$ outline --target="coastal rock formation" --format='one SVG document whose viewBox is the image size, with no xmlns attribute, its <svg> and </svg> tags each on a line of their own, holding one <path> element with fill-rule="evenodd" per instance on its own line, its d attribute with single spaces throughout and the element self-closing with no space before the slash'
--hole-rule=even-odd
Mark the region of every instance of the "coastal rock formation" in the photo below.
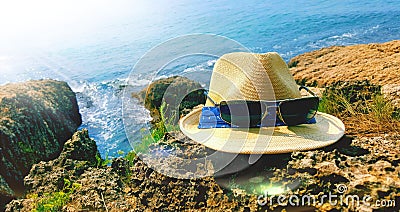
<svg viewBox="0 0 400 212">
<path fill-rule="evenodd" d="M 369 80 L 373 84 L 382 86 L 388 84 L 398 84 L 400 80 L 400 40 L 396 40 L 380 44 L 367 44 L 348 46 L 333 46 L 310 52 L 299 55 L 291 59 L 289 63 L 289 67 L 297 82 L 320 87 L 331 84 L 340 80 L 357 81 Z"/>
<path fill-rule="evenodd" d="M 37 193 L 41 195 L 45 192 L 59 190 L 64 187 L 64 178 L 73 181 L 90 167 L 96 167 L 101 162 L 99 153 L 95 141 L 89 137 L 87 129 L 84 129 L 75 133 L 70 140 L 65 143 L 62 151 L 59 157 L 53 160 L 46 162 L 42 161 L 37 164 L 33 165 L 28 175 L 24 178 L 24 183 L 28 191 Z"/>
<path fill-rule="evenodd" d="M 87 170 L 92 167 L 96 167 L 101 165 L 102 161 L 95 142 L 93 139 L 89 138 L 88 131 L 84 129 L 75 133 L 70 140 L 66 141 L 59 157 L 53 160 L 47 162 L 43 161 L 33 165 L 28 175 L 24 178 L 24 183 L 26 187 L 27 193 L 31 195 L 40 196 L 58 191 L 66 191 L 66 189 L 71 189 L 73 185 L 75 189 L 79 188 L 78 184 L 74 184 L 79 177 Z M 14 200 L 7 206 L 6 211 L 18 211 L 22 209 L 31 211 L 35 207 L 35 203 L 29 199 L 25 200 L 21 199 L 19 200 Z"/>
<path fill-rule="evenodd" d="M 67 141 L 60 157 L 48 162 L 41 162 L 33 166 L 29 174 L 25 179 L 25 183 L 28 189 L 26 199 L 14 200 L 7 205 L 6 211 L 31 211 L 39 208 L 56 211 L 79 211 L 83 210 L 94 211 L 104 211 L 159 210 L 177 211 L 184 210 L 199 210 L 205 208 L 212 210 L 254 211 L 257 207 L 256 196 L 246 197 L 242 195 L 231 199 L 212 177 L 188 180 L 171 178 L 155 171 L 137 157 L 129 159 L 123 158 L 114 159 L 111 166 L 103 166 L 103 161 L 94 162 L 99 158 L 95 142 L 89 137 L 86 129 L 74 134 L 71 140 Z M 153 146 L 161 149 L 170 148 L 178 142 L 170 136 L 166 136 L 164 144 Z M 204 148 L 198 144 L 193 144 L 192 148 L 182 149 L 182 154 L 191 155 L 193 149 Z"/>
<path fill-rule="evenodd" d="M 196 82 L 185 77 L 175 76 L 154 81 L 149 86 L 138 93 L 132 94 L 132 96 L 138 98 L 140 102 L 144 103 L 145 107 L 150 111 L 150 114 L 153 118 L 153 122 L 158 122 L 160 117 L 160 113 L 159 109 L 164 101 L 167 105 L 167 114 L 174 114 L 177 112 L 176 109 L 179 109 L 179 115 L 174 116 L 178 118 L 180 117 L 178 116 L 186 113 L 195 106 L 206 103 L 205 102 L 204 90 L 200 84 Z"/>
<path fill-rule="evenodd" d="M 111 166 L 95 165 L 93 158 L 97 157 L 97 151 L 93 151 L 96 146 L 94 141 L 88 137 L 87 130 L 76 133 L 66 145 L 60 157 L 52 161 L 39 163 L 34 166 L 25 181 L 29 189 L 26 199 L 13 200 L 7 207 L 5 211 L 31 211 L 40 207 L 50 207 L 54 210 L 73 211 L 89 210 L 96 211 L 166 210 L 168 211 L 193 210 L 270 211 L 283 209 L 297 211 L 370 211 L 377 209 L 396 211 L 400 209 L 399 159 L 399 136 L 388 136 L 368 138 L 355 138 L 345 137 L 333 145 L 316 150 L 276 155 L 265 155 L 248 169 L 218 178 L 208 177 L 190 180 L 171 178 L 154 170 L 138 158 L 118 158 L 113 160 Z M 193 151 L 205 147 L 195 143 L 181 143 L 176 138 L 167 135 L 161 143 L 152 147 L 152 151 L 171 149 L 180 150 L 181 156 L 193 157 Z M 272 185 L 280 186 L 285 197 L 292 195 L 299 197 L 305 196 L 315 199 L 315 203 L 289 203 L 287 197 L 282 203 L 278 203 L 277 198 L 280 193 L 272 194 L 268 202 L 262 202 L 259 195 L 263 194 L 259 188 L 267 188 Z M 344 198 L 356 195 L 361 199 L 367 195 L 371 196 L 370 205 L 354 202 L 340 202 L 340 198 Z M 61 192 L 68 195 L 61 204 L 57 205 L 54 199 L 59 198 Z M 374 205 L 375 200 L 384 200 L 391 205 L 382 206 Z M 323 197 L 330 192 L 336 204 L 329 204 L 328 199 Z M 73 155 L 78 152 L 87 154 L 77 159 Z M 200 154 L 210 154 L 205 151 Z M 179 159 L 174 162 L 180 163 Z"/>
<path fill-rule="evenodd" d="M 64 143 L 76 130 L 81 123 L 81 117 L 79 113 L 76 98 L 74 93 L 66 83 L 53 80 L 40 80 L 36 81 L 30 81 L 23 83 L 16 83 L 0 86 L 0 179 L 4 179 L 6 183 L 17 195 L 23 191 L 23 179 L 28 173 L 32 165 L 42 160 L 48 160 L 56 158 L 60 153 Z M 4 199 L 3 192 L 0 192 L 0 199 Z"/>
</svg>

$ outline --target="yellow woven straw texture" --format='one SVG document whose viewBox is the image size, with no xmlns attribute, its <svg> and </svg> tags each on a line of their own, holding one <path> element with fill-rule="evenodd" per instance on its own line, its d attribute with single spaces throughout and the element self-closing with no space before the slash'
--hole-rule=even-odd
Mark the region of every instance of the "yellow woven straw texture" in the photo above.
<svg viewBox="0 0 400 212">
<path fill-rule="evenodd" d="M 210 90 L 209 95 L 214 101 L 219 102 L 223 100 L 236 100 L 240 99 L 253 100 L 268 100 L 297 98 L 301 97 L 300 93 L 294 79 L 289 70 L 284 60 L 276 53 L 257 54 L 241 52 L 232 53 L 223 55 L 216 63 L 211 78 L 209 90 Z M 210 101 L 206 105 L 212 105 Z"/>
</svg>

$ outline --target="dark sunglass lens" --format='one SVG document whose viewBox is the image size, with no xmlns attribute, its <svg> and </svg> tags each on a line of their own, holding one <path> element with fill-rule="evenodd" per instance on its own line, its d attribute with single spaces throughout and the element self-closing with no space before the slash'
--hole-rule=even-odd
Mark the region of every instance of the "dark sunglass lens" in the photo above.
<svg viewBox="0 0 400 212">
<path fill-rule="evenodd" d="M 258 125 L 261 121 L 263 116 L 263 112 L 259 101 L 249 101 L 235 100 L 233 101 L 226 101 L 221 102 L 220 107 L 221 118 L 225 121 L 234 125 L 242 127 L 254 127 Z"/>
<path fill-rule="evenodd" d="M 293 100 L 285 101 L 280 104 L 279 109 L 281 116 L 283 120 L 288 126 L 292 126 L 304 123 L 313 118 L 315 115 L 317 111 L 319 103 L 319 101 L 318 97 L 309 97 L 307 98 L 297 99 Z"/>
</svg>

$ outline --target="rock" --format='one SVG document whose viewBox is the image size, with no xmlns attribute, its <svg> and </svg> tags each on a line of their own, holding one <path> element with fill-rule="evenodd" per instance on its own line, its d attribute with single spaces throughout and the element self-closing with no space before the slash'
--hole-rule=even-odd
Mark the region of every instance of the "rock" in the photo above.
<svg viewBox="0 0 400 212">
<path fill-rule="evenodd" d="M 5 180 L 1 175 L 0 178 L 0 194 L 4 195 L 5 196 L 14 196 L 14 193 L 8 185 Z"/>
<path fill-rule="evenodd" d="M 300 84 L 312 85 L 322 87 L 330 84 L 339 80 L 352 81 L 358 81 L 369 80 L 372 84 L 376 85 L 395 84 L 399 82 L 400 76 L 400 40 L 396 40 L 380 44 L 365 44 L 349 46 L 333 46 L 310 52 L 299 55 L 291 59 L 289 63 L 290 70 L 293 74 L 296 81 Z"/>
<path fill-rule="evenodd" d="M 400 84 L 388 84 L 383 86 L 381 91 L 385 98 L 391 101 L 394 106 L 399 109 L 400 109 Z M 400 70 L 399 71 L 400 73 Z"/>
<path fill-rule="evenodd" d="M 29 212 L 33 211 L 35 203 L 34 199 L 22 199 L 18 200 L 14 200 L 7 205 L 5 209 L 6 212 L 12 212 L 16 211 L 25 212 Z"/>
<path fill-rule="evenodd" d="M 114 159 L 111 167 L 99 166 L 98 153 L 95 149 L 95 142 L 88 137 L 88 132 L 84 130 L 74 135 L 72 139 L 65 143 L 63 151 L 58 158 L 48 162 L 41 162 L 33 166 L 25 181 L 28 188 L 26 199 L 15 200 L 7 205 L 6 211 L 33 211 L 36 203 L 48 197 L 44 194 L 65 190 L 65 179 L 77 185 L 70 197 L 59 210 L 70 211 L 178 211 L 182 210 L 255 211 L 290 211 L 305 210 L 305 208 L 296 208 L 284 207 L 276 203 L 260 206 L 257 200 L 259 194 L 256 189 L 260 184 L 263 193 L 267 189 L 263 186 L 276 185 L 270 189 L 278 190 L 282 188 L 287 190 L 286 196 L 293 194 L 299 196 L 307 195 L 316 200 L 315 204 L 308 207 L 306 211 L 361 211 L 384 210 L 395 211 L 399 210 L 400 172 L 400 136 L 398 132 L 372 137 L 359 134 L 355 138 L 345 136 L 336 143 L 325 148 L 279 155 L 264 156 L 247 169 L 236 173 L 221 177 L 207 177 L 192 179 L 184 179 L 172 178 L 162 174 L 151 167 L 159 166 L 168 173 L 176 171 L 175 167 L 186 165 L 184 161 L 170 156 L 166 157 L 163 153 L 169 153 L 182 159 L 198 159 L 206 157 L 214 152 L 197 143 L 192 141 L 180 132 L 170 131 L 156 144 L 150 145 L 149 155 L 141 158 L 122 158 Z M 370 100 L 371 94 L 380 91 L 381 85 L 371 81 L 360 80 L 355 83 L 345 80 L 340 82 L 333 80 L 328 89 L 339 89 L 347 94 L 351 102 Z M 339 196 L 357 195 L 361 198 L 367 194 L 373 199 L 395 200 L 396 207 L 388 208 L 363 205 L 328 204 L 326 197 L 327 193 Z M 202 174 L 215 168 L 213 163 L 206 163 L 190 171 L 190 175 Z M 143 92 L 136 97 L 153 99 L 162 98 L 163 94 L 149 95 Z M 165 88 L 154 86 L 153 90 L 161 91 L 169 90 L 164 82 Z M 154 102 L 153 110 L 158 110 Z"/>
<path fill-rule="evenodd" d="M 0 203 L 0 207 L 5 205 L 8 202 L 15 197 L 15 193 L 14 192 L 8 185 L 4 178 L 0 175 L 0 198 L 1 196 Z M 0 209 L 1 211 L 1 207 Z"/>
<path fill-rule="evenodd" d="M 200 84 L 185 77 L 177 76 L 167 78 L 158 80 L 151 83 L 148 87 L 137 93 L 132 94 L 133 97 L 138 98 L 140 102 L 144 103 L 145 107 L 150 111 L 150 114 L 153 118 L 153 122 L 158 122 L 160 118 L 160 113 L 159 109 L 164 100 L 168 107 L 167 110 L 167 114 L 172 114 L 168 116 L 173 117 L 173 114 L 177 114 L 177 109 L 179 109 L 179 114 L 174 116 L 176 121 L 179 117 L 179 115 L 183 115 L 185 109 L 191 109 L 196 106 L 200 104 L 205 104 L 205 99 L 204 90 Z"/>
<path fill-rule="evenodd" d="M 62 151 L 59 157 L 51 161 L 45 162 L 43 161 L 34 165 L 27 176 L 25 177 L 24 182 L 28 192 L 33 192 L 38 194 L 42 194 L 44 193 L 62 189 L 64 185 L 64 179 L 75 180 L 86 170 L 90 167 L 95 167 L 101 163 L 100 155 L 97 149 L 97 145 L 93 139 L 89 138 L 88 131 L 85 129 L 77 132 L 66 142 Z"/>
<path fill-rule="evenodd" d="M 64 143 L 76 130 L 81 123 L 81 117 L 79 113 L 75 94 L 68 85 L 67 83 L 53 80 L 39 80 L 22 83 L 16 83 L 0 86 L 0 175 L 3 176 L 9 187 L 17 193 L 23 192 L 23 178 L 29 171 L 32 165 L 42 160 L 48 160 L 53 159 L 59 155 Z M 0 199 L 4 199 L 1 195 Z"/>
<path fill-rule="evenodd" d="M 97 149 L 97 146 L 95 141 L 89 137 L 89 135 L 87 129 L 83 129 L 83 130 L 76 132 L 72 137 L 72 138 L 65 143 L 62 151 L 58 159 L 59 160 L 70 159 L 80 161 L 84 161 L 88 162 L 88 165 L 92 166 L 96 166 L 100 157 L 100 155 Z"/>
<path fill-rule="evenodd" d="M 216 151 L 207 148 L 203 145 L 196 143 L 179 131 L 173 131 L 168 133 L 157 143 L 151 144 L 149 147 L 149 153 L 140 155 L 141 160 L 149 166 L 162 173 L 169 176 L 180 176 L 177 178 L 190 178 L 193 176 L 211 176 L 213 172 L 212 160 L 206 157 Z"/>
<path fill-rule="evenodd" d="M 88 165 L 92 156 L 84 157 L 77 159 L 71 159 L 76 152 L 90 153 L 95 144 L 91 142 L 85 130 L 74 135 L 72 140 L 67 142 L 65 147 L 59 158 L 48 162 L 42 162 L 34 166 L 25 180 L 27 184 L 34 181 L 39 183 L 30 184 L 27 199 L 14 200 L 7 206 L 6 211 L 33 211 L 36 203 L 47 196 L 43 194 L 62 190 L 65 178 L 79 186 L 61 209 L 68 211 L 97 211 L 162 210 L 172 211 L 179 210 L 213 210 L 251 211 L 284 209 L 276 202 L 261 207 L 257 202 L 257 194 L 252 190 L 244 190 L 241 186 L 251 182 L 255 185 L 274 183 L 278 185 L 282 183 L 292 190 L 285 195 L 293 194 L 298 196 L 309 195 L 317 201 L 315 206 L 312 206 L 313 212 L 317 207 L 321 210 L 328 208 L 333 211 L 359 210 L 364 206 L 333 205 L 328 205 L 322 201 L 322 197 L 330 192 L 334 195 L 357 195 L 361 198 L 365 195 L 369 195 L 374 199 L 393 199 L 397 198 L 400 185 L 398 160 L 400 156 L 398 147 L 400 140 L 399 136 L 390 136 L 371 138 L 358 138 L 351 141 L 343 139 L 337 145 L 317 150 L 300 152 L 284 155 L 273 155 L 262 159 L 249 168 L 241 172 L 226 176 L 231 190 L 219 179 L 212 177 L 207 177 L 196 179 L 181 179 L 171 178 L 154 170 L 143 161 L 138 158 L 129 161 L 123 158 L 114 159 L 111 167 L 100 167 Z M 185 142 L 188 138 L 176 131 L 167 135 L 158 146 L 153 146 L 152 151 L 168 146 L 176 149 L 178 154 L 192 158 L 204 156 L 204 150 L 192 155 L 194 151 L 204 147 Z M 360 146 L 369 150 L 364 154 L 348 154 L 340 149 L 351 149 Z M 176 160 L 170 162 L 171 166 L 182 161 Z M 238 178 L 238 175 L 251 176 L 251 178 Z M 313 167 L 314 171 L 310 174 L 309 167 Z M 78 164 L 85 162 L 82 169 Z"/>
<path fill-rule="evenodd" d="M 336 165 L 334 162 L 326 161 L 325 161 L 321 162 L 322 163 L 316 165 L 315 168 L 318 170 L 320 170 L 321 174 L 327 174 L 338 173 L 340 170 Z"/>
<path fill-rule="evenodd" d="M 73 183 L 78 181 L 83 173 L 92 167 L 96 167 L 102 162 L 95 141 L 89 138 L 88 131 L 85 129 L 77 132 L 66 142 L 62 151 L 59 157 L 53 160 L 45 162 L 43 161 L 34 165 L 27 176 L 25 177 L 24 182 L 29 196 L 42 196 L 45 194 L 50 194 L 57 191 L 62 191 L 65 187 L 66 180 Z M 34 199 L 27 198 L 27 199 L 14 200 L 7 205 L 6 211 L 20 210 L 21 208 L 34 207 L 30 204 Z M 93 186 L 97 187 L 100 185 L 93 183 Z"/>
</svg>

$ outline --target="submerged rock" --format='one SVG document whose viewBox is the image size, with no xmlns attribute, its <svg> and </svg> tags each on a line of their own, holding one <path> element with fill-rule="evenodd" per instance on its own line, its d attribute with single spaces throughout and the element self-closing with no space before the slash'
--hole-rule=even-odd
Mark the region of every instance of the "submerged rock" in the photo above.
<svg viewBox="0 0 400 212">
<path fill-rule="evenodd" d="M 48 160 L 53 159 L 59 155 L 65 141 L 71 137 L 81 123 L 81 117 L 79 113 L 75 94 L 68 85 L 67 83 L 53 80 L 38 80 L 21 83 L 16 83 L 0 86 L 0 174 L 15 193 L 19 193 L 23 192 L 23 179 L 28 173 L 32 165 L 42 160 Z M 6 198 L 0 192 L 0 199 Z"/>
</svg>

